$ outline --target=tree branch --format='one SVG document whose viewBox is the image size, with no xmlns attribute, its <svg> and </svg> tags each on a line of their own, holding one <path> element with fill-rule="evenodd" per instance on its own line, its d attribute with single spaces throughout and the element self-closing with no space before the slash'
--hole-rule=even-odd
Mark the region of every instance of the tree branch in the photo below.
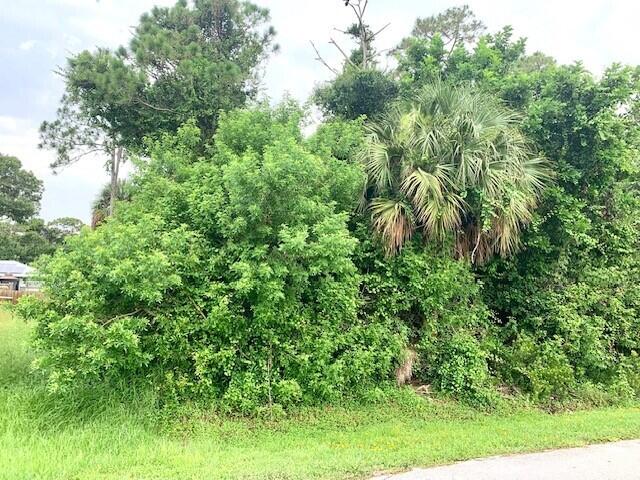
<svg viewBox="0 0 640 480">
<path fill-rule="evenodd" d="M 136 97 L 136 101 L 147 107 L 157 111 L 168 112 L 175 112 L 175 110 L 173 109 L 160 107 L 150 104 L 138 97 Z"/>
<path fill-rule="evenodd" d="M 363 18 L 365 14 L 366 10 L 368 6 L 368 1 L 370 0 L 364 0 L 364 2 L 363 6 L 361 10 L 361 18 Z M 361 2 L 359 2 L 358 5 L 360 7 Z"/>
<path fill-rule="evenodd" d="M 134 316 L 141 312 L 143 310 L 139 309 L 138 309 L 134 311 L 126 314 L 117 315 L 115 316 L 102 321 L 102 326 L 106 326 L 117 320 L 125 318 Z"/>
<path fill-rule="evenodd" d="M 70 157 L 70 162 L 74 163 L 78 161 L 82 158 L 90 154 L 100 152 L 106 152 L 105 148 L 101 146 L 102 147 L 99 147 L 93 148 L 89 150 L 75 155 L 76 156 Z"/>
<path fill-rule="evenodd" d="M 330 41 L 329 43 L 334 45 L 340 52 L 350 65 L 357 67 L 357 65 L 355 65 L 351 59 L 332 37 L 331 39 L 330 37 Z"/>
<path fill-rule="evenodd" d="M 374 40 L 377 36 L 378 35 L 388 27 L 392 24 L 390 22 L 388 23 L 376 32 L 372 34 L 371 39 L 372 40 Z"/>
<path fill-rule="evenodd" d="M 316 60 L 321 62 L 327 68 L 333 73 L 336 75 L 340 74 L 337 70 L 332 67 L 323 59 L 318 50 L 312 40 L 310 42 L 315 51 L 317 56 Z"/>
</svg>

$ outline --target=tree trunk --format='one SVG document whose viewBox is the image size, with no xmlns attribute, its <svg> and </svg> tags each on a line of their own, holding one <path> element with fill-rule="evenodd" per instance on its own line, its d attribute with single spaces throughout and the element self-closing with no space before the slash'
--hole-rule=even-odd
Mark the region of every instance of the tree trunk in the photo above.
<svg viewBox="0 0 640 480">
<path fill-rule="evenodd" d="M 110 197 L 109 210 L 108 212 L 109 216 L 113 215 L 114 210 L 116 201 L 118 196 L 118 182 L 119 170 L 122 159 L 123 153 L 123 147 L 117 147 L 112 154 L 112 159 L 110 167 Z"/>
<path fill-rule="evenodd" d="M 362 56 L 362 68 L 367 70 L 368 66 L 368 58 L 367 37 L 366 26 L 363 19 L 359 17 L 360 29 L 360 36 Z"/>
</svg>

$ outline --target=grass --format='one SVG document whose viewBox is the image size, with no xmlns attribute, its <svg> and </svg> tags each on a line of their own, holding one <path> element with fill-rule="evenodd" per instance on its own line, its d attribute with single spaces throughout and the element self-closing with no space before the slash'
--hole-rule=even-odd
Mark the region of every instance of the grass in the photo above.
<svg viewBox="0 0 640 480">
<path fill-rule="evenodd" d="M 43 390 L 41 381 L 29 373 L 31 354 L 28 348 L 29 326 L 0 309 L 0 479 L 63 479 L 68 480 L 165 479 L 317 479 L 366 478 L 376 472 L 439 464 L 480 456 L 529 451 L 640 437 L 640 408 L 634 407 L 582 411 L 552 415 L 535 409 L 515 408 L 484 414 L 451 402 L 428 401 L 406 393 L 377 405 L 303 410 L 290 417 L 276 421 L 221 418 L 201 410 L 185 408 L 167 413 L 157 409 L 152 395 L 132 390 L 123 394 L 95 391 L 79 397 L 65 399 L 48 396 Z"/>
</svg>

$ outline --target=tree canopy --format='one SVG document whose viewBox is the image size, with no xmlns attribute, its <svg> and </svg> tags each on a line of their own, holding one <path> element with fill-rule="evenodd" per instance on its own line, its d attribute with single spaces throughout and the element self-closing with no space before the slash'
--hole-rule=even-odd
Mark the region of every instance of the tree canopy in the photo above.
<svg viewBox="0 0 640 480">
<path fill-rule="evenodd" d="M 43 122 L 41 126 L 41 147 L 56 151 L 56 159 L 51 166 L 56 169 L 75 162 L 90 154 L 102 154 L 111 179 L 109 214 L 113 210 L 118 194 L 120 169 L 129 152 L 145 153 L 146 138 L 159 136 L 165 132 L 174 132 L 189 119 L 195 119 L 205 144 L 215 130 L 219 113 L 242 105 L 256 94 L 260 64 L 273 49 L 274 29 L 268 25 L 269 11 L 241 0 L 198 0 L 191 5 L 185 0 L 180 0 L 172 7 L 156 7 L 142 16 L 127 47 L 121 47 L 114 51 L 100 47 L 95 52 L 85 51 L 69 58 L 66 66 L 61 71 L 66 88 L 55 120 Z"/>
<path fill-rule="evenodd" d="M 7 219 L 16 222 L 22 222 L 33 216 L 38 212 L 43 189 L 43 183 L 32 173 L 21 168 L 22 164 L 18 158 L 0 154 L 0 219 Z"/>
<path fill-rule="evenodd" d="M 453 88 L 441 82 L 425 86 L 418 96 L 408 104 L 398 104 L 381 121 L 371 124 L 363 152 L 368 177 L 366 195 L 375 228 L 383 237 L 388 252 L 396 253 L 419 228 L 427 238 L 443 240 L 447 235 L 454 235 L 457 254 L 483 264 L 494 252 L 505 256 L 517 250 L 521 229 L 531 220 L 537 201 L 550 177 L 546 162 L 537 156 L 529 143 L 517 127 L 521 118 L 503 107 L 491 97 L 468 88 Z"/>
</svg>

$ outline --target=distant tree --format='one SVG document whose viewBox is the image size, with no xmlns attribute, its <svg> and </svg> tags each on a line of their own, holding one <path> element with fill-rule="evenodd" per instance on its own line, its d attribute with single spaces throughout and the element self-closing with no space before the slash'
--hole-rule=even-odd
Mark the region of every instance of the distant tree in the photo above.
<svg viewBox="0 0 640 480">
<path fill-rule="evenodd" d="M 149 13 L 143 15 L 127 50 L 120 50 L 145 76 L 145 97 L 138 101 L 140 109 L 149 117 L 149 125 L 144 127 L 147 135 L 157 133 L 158 129 L 172 132 L 193 117 L 206 138 L 216 129 L 219 113 L 244 105 L 247 99 L 254 98 L 258 91 L 260 65 L 277 46 L 273 44 L 275 30 L 269 24 L 269 11 L 246 1 L 234 0 L 196 0 L 191 8 L 185 0 L 180 0 L 174 7 L 155 8 Z"/>
<path fill-rule="evenodd" d="M 424 18 L 417 18 L 412 34 L 414 38 L 424 39 L 430 41 L 439 36 L 450 55 L 457 46 L 474 43 L 484 31 L 486 27 L 481 21 L 477 19 L 468 5 L 464 5 L 461 7 L 452 7 L 439 14 Z"/>
<path fill-rule="evenodd" d="M 535 52 L 530 55 L 523 56 L 515 67 L 515 70 L 520 73 L 533 73 L 540 72 L 548 68 L 556 65 L 556 62 L 554 58 L 541 52 Z"/>
<path fill-rule="evenodd" d="M 389 75 L 376 69 L 369 69 L 365 70 L 353 68 L 348 68 L 328 84 L 317 89 L 314 94 L 315 101 L 321 108 L 325 114 L 338 116 L 345 119 L 354 120 L 363 115 L 372 118 L 380 113 L 397 97 L 398 91 L 397 85 Z"/>
<path fill-rule="evenodd" d="M 46 236 L 51 243 L 55 246 L 61 245 L 66 237 L 79 234 L 84 224 L 81 220 L 71 217 L 62 217 L 52 220 L 46 224 Z"/>
<path fill-rule="evenodd" d="M 378 67 L 378 58 L 380 54 L 375 48 L 374 42 L 378 36 L 389 24 L 375 31 L 366 23 L 365 17 L 369 3 L 368 0 L 352 0 L 344 4 L 353 10 L 357 21 L 345 30 L 338 30 L 356 44 L 350 53 L 331 37 L 330 42 L 343 56 L 343 63 L 342 68 L 335 68 L 325 61 L 312 41 L 313 47 L 317 55 L 316 59 L 321 62 L 336 75 L 334 80 L 316 89 L 314 93 L 315 102 L 322 109 L 325 114 L 337 116 L 350 120 L 356 119 L 360 116 L 374 117 L 383 111 L 386 107 L 398 94 L 398 88 L 395 81 L 388 73 L 381 71 Z"/>
<path fill-rule="evenodd" d="M 0 219 L 4 218 L 16 222 L 23 222 L 37 213 L 39 209 L 39 203 L 42 195 L 43 187 L 42 181 L 36 178 L 34 174 L 23 169 L 20 160 L 15 157 L 0 154 Z"/>
<path fill-rule="evenodd" d="M 209 138 L 215 129 L 219 112 L 242 105 L 257 92 L 257 68 L 270 51 L 275 33 L 272 27 L 265 26 L 269 19 L 268 10 L 237 0 L 198 0 L 191 6 L 184 0 L 180 0 L 172 7 L 156 7 L 142 16 L 128 47 L 121 47 L 115 51 L 100 48 L 94 52 L 84 51 L 68 60 L 66 67 L 60 72 L 65 79 L 66 89 L 56 120 L 41 125 L 41 147 L 56 150 L 57 157 L 51 168 L 57 169 L 75 162 L 91 153 L 104 153 L 111 179 L 110 214 L 118 195 L 119 173 L 128 151 L 144 152 L 145 138 L 158 136 L 162 132 L 173 132 L 191 118 L 195 119 L 205 138 Z"/>
<path fill-rule="evenodd" d="M 23 223 L 0 220 L 0 259 L 15 260 L 25 263 L 30 263 L 45 254 L 50 254 L 63 245 L 67 237 L 78 234 L 83 224 L 80 220 L 73 218 L 60 218 L 47 223 L 38 218 L 32 218 Z"/>
<path fill-rule="evenodd" d="M 25 263 L 30 263 L 42 255 L 51 253 L 55 250 L 55 246 L 50 242 L 46 235 L 46 227 L 44 221 L 40 219 L 34 218 L 20 224 L 14 222 L 0 221 L 0 259 L 15 260 Z"/>
<path fill-rule="evenodd" d="M 18 260 L 27 263 L 31 262 L 43 254 L 53 252 L 69 234 L 77 233 L 82 224 L 80 220 L 69 218 L 57 219 L 47 224 L 42 220 L 33 216 L 39 211 L 43 187 L 42 181 L 36 178 L 34 174 L 22 169 L 22 164 L 16 157 L 0 155 L 0 259 Z"/>
</svg>

